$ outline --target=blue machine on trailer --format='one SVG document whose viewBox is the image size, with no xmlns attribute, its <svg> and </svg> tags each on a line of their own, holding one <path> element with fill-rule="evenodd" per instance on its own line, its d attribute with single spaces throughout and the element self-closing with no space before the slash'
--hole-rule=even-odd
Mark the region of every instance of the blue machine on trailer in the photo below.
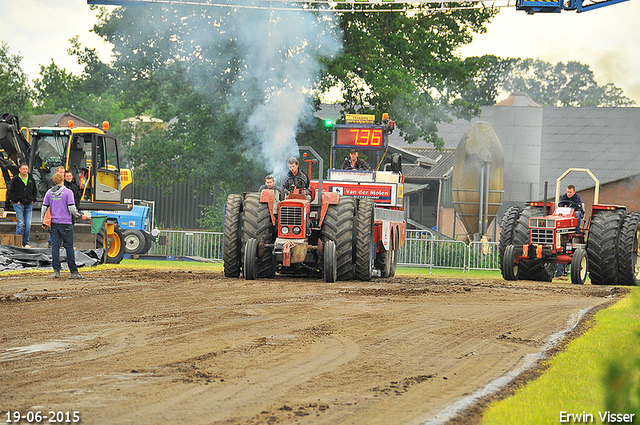
<svg viewBox="0 0 640 425">
<path fill-rule="evenodd" d="M 153 243 L 158 241 L 159 230 L 154 227 L 154 201 L 134 200 L 134 205 L 131 211 L 91 211 L 91 215 L 102 215 L 117 219 L 119 225 L 123 232 L 125 245 L 125 254 L 134 255 L 139 255 L 146 254 L 151 248 Z"/>
</svg>

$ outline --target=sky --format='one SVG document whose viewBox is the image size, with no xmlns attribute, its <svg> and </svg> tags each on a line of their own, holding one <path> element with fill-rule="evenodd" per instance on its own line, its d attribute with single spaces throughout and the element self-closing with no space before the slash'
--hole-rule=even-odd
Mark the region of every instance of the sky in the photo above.
<svg viewBox="0 0 640 425">
<path fill-rule="evenodd" d="M 527 14 L 514 8 L 503 8 L 487 27 L 487 33 L 475 35 L 472 43 L 460 49 L 459 54 L 463 57 L 491 54 L 502 57 L 538 58 L 554 64 L 558 62 L 576 61 L 589 65 L 600 85 L 612 83 L 623 89 L 626 96 L 632 99 L 640 106 L 640 24 L 640 0 L 630 0 L 625 2 L 582 13 L 564 11 L 558 14 Z M 18 54 L 23 57 L 21 65 L 31 81 L 39 76 L 40 65 L 49 65 L 54 58 L 57 65 L 78 75 L 82 69 L 67 52 L 70 37 L 78 35 L 81 45 L 97 48 L 101 60 L 110 61 L 110 46 L 90 31 L 97 21 L 96 12 L 91 10 L 84 0 L 0 0 L 2 15 L 0 19 L 0 41 L 8 44 L 11 55 Z"/>
</svg>

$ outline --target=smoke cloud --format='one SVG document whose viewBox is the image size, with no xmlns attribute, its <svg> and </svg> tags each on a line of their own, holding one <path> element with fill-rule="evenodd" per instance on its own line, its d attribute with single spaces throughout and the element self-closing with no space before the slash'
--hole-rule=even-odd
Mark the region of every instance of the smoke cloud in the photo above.
<svg viewBox="0 0 640 425">
<path fill-rule="evenodd" d="M 193 43 L 201 47 L 193 54 L 202 56 L 198 60 L 198 72 L 192 72 L 190 76 L 198 80 L 196 86 L 210 93 L 225 91 L 227 111 L 244 119 L 246 129 L 243 150 L 249 158 L 263 162 L 266 170 L 278 176 L 286 170 L 285 157 L 298 155 L 295 137 L 302 116 L 310 116 L 314 84 L 321 70 L 320 59 L 338 54 L 341 48 L 341 34 L 337 26 L 337 21 L 330 12 L 316 13 L 303 10 L 301 5 L 301 10 L 261 10 L 218 8 L 207 8 L 205 17 L 195 18 L 203 20 L 203 31 L 193 31 Z M 277 3 L 255 2 L 259 7 L 270 4 L 274 7 L 296 7 L 291 3 Z M 189 44 L 189 40 L 182 40 L 182 44 Z"/>
</svg>

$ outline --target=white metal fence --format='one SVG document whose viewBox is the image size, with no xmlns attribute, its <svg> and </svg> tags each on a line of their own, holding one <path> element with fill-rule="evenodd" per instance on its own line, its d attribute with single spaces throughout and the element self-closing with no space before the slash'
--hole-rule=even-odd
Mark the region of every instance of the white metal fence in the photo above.
<svg viewBox="0 0 640 425">
<path fill-rule="evenodd" d="M 406 242 L 399 252 L 398 264 L 404 266 L 438 268 L 451 268 L 467 270 L 475 269 L 480 270 L 498 270 L 498 247 L 496 242 L 473 242 L 469 244 L 462 241 L 436 239 L 430 232 L 415 230 L 407 230 Z M 161 230 L 161 235 L 166 237 L 166 245 L 155 244 L 149 254 L 175 257 L 182 256 L 196 256 L 218 261 L 222 261 L 223 247 L 223 234 L 218 232 Z"/>
<path fill-rule="evenodd" d="M 166 237 L 166 245 L 153 244 L 152 248 L 148 254 L 155 255 L 179 257 L 177 256 L 195 256 L 213 260 L 222 260 L 223 250 L 223 234 L 219 232 L 160 230 L 160 236 Z"/>
<path fill-rule="evenodd" d="M 473 269 L 492 270 L 498 270 L 498 244 L 494 242 L 474 242 L 468 243 L 461 241 L 438 239 L 433 236 L 430 232 L 417 230 L 407 230 L 405 243 L 399 253 L 398 264 L 406 266 L 437 268 L 451 268 L 467 270 Z"/>
</svg>

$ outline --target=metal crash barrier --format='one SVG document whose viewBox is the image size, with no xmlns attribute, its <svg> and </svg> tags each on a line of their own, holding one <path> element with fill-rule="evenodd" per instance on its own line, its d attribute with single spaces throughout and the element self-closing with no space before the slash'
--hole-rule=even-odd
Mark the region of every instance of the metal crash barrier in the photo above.
<svg viewBox="0 0 640 425">
<path fill-rule="evenodd" d="M 498 255 L 498 243 L 478 241 L 469 243 L 462 241 L 436 239 L 431 232 L 416 230 L 407 230 L 405 243 L 399 252 L 398 265 L 413 267 L 444 268 L 466 270 L 499 270 Z M 160 230 L 160 235 L 166 237 L 166 245 L 154 244 L 149 254 L 159 256 L 177 257 L 184 256 L 200 257 L 215 261 L 223 261 L 223 234 L 219 232 L 193 231 Z"/>
</svg>

